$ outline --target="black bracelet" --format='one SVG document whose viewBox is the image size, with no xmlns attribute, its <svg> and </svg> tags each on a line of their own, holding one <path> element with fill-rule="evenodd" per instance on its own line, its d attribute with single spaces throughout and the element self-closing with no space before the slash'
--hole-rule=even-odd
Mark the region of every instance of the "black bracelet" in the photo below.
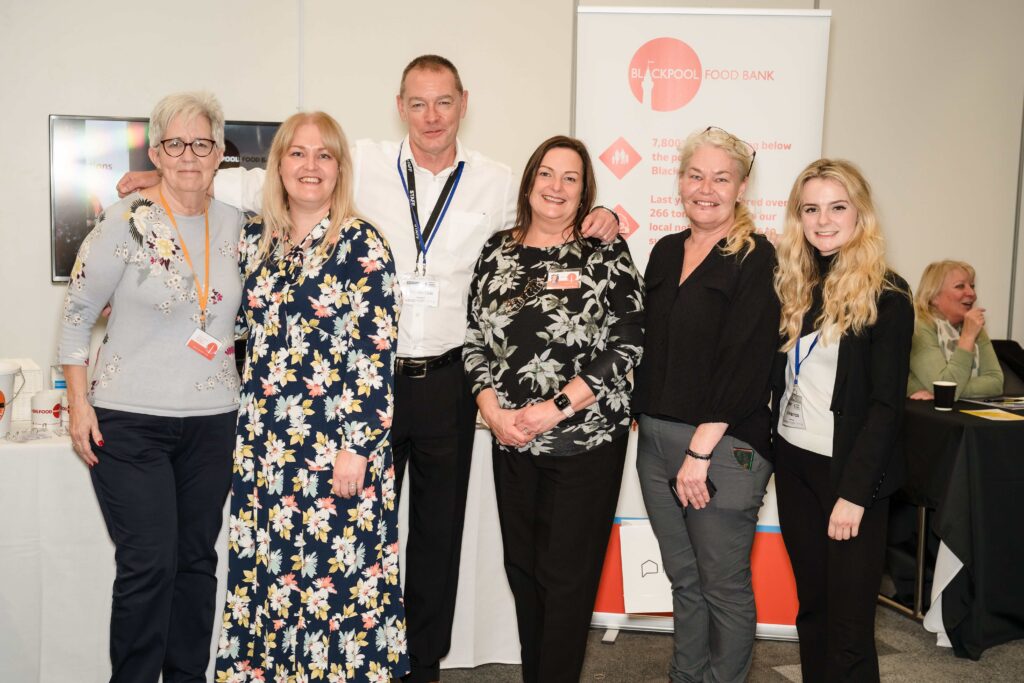
<svg viewBox="0 0 1024 683">
<path fill-rule="evenodd" d="M 686 455 L 702 461 L 710 461 L 712 458 L 712 454 L 705 455 L 696 453 L 690 449 L 688 447 L 685 452 Z"/>
<path fill-rule="evenodd" d="M 611 212 L 616 221 L 617 225 L 621 226 L 620 218 L 615 211 L 609 208 L 602 205 L 595 205 L 594 210 L 598 209 L 602 209 Z"/>
</svg>

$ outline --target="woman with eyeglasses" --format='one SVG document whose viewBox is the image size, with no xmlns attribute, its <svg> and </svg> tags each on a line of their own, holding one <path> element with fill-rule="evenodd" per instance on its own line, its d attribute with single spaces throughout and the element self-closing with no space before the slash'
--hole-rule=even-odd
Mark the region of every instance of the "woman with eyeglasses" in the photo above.
<svg viewBox="0 0 1024 683">
<path fill-rule="evenodd" d="M 750 667 L 756 620 L 749 559 L 758 514 L 771 472 L 769 460 L 769 372 L 777 345 L 779 306 L 771 285 L 776 253 L 766 238 L 758 234 L 743 200 L 754 158 L 752 146 L 723 130 L 712 127 L 690 135 L 680 150 L 678 190 L 690 226 L 686 230 L 659 240 L 652 250 L 645 275 L 645 336 L 643 359 L 636 372 L 633 406 L 639 425 L 637 464 L 643 498 L 673 592 L 674 651 L 669 668 L 671 681 L 744 681 Z"/>
<path fill-rule="evenodd" d="M 205 681 L 215 609 L 217 555 L 214 548 L 230 483 L 239 386 L 233 350 L 235 320 L 242 296 L 237 261 L 241 216 L 237 210 L 209 198 L 209 190 L 224 150 L 224 119 L 220 103 L 209 93 L 182 93 L 165 97 L 154 108 L 149 124 L 149 157 L 160 172 L 160 183 L 109 206 L 80 247 L 65 298 L 59 353 L 67 381 L 72 447 L 88 467 L 103 516 L 117 552 L 110 629 L 111 682 Z M 113 307 L 97 357 L 90 360 L 90 337 L 94 323 L 108 302 Z"/>
<path fill-rule="evenodd" d="M 578 682 L 584 658 L 588 629 L 618 496 L 630 422 L 630 371 L 640 359 L 643 334 L 641 282 L 624 240 L 606 244 L 581 236 L 581 223 L 593 207 L 597 188 L 589 155 L 581 141 L 558 135 L 542 143 L 529 159 L 521 181 L 515 227 L 492 237 L 483 248 L 471 287 L 464 362 L 480 412 L 494 436 L 493 465 L 506 573 L 515 601 L 525 682 Z"/>
<path fill-rule="evenodd" d="M 878 682 L 879 670 L 873 632 L 877 598 L 885 558 L 889 497 L 900 487 L 904 466 L 897 448 L 907 383 L 914 319 L 908 284 L 886 266 L 884 243 L 867 182 L 857 168 L 847 161 L 823 159 L 811 163 L 797 178 L 789 195 L 784 232 L 778 245 L 779 263 L 774 284 L 783 306 L 779 330 L 783 342 L 773 370 L 773 425 L 779 522 L 796 581 L 799 607 L 796 619 L 803 681 Z"/>
</svg>

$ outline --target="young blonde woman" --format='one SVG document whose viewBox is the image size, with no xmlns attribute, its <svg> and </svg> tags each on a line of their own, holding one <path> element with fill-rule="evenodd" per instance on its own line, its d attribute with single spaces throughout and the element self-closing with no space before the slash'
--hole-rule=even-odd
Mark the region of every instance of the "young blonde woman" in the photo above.
<svg viewBox="0 0 1024 683">
<path fill-rule="evenodd" d="M 903 469 L 897 448 L 914 322 L 908 284 L 885 265 L 884 246 L 868 184 L 857 168 L 847 161 L 822 159 L 809 165 L 798 177 L 789 196 L 785 230 L 779 242 L 775 288 L 783 307 L 780 328 L 782 347 L 773 372 L 773 416 L 776 487 L 781 528 L 796 579 L 799 604 L 797 619 L 803 681 L 879 681 L 879 673 L 874 640 L 875 603 L 883 567 L 890 494 L 898 488 Z"/>
</svg>

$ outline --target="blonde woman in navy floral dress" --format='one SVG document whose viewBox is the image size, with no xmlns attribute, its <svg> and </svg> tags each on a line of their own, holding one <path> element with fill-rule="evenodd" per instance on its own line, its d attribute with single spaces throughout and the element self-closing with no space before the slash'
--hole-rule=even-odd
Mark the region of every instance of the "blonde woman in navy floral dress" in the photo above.
<svg viewBox="0 0 1024 683">
<path fill-rule="evenodd" d="M 351 162 L 343 133 L 335 120 L 320 112 L 295 115 L 282 124 L 272 144 L 264 193 L 264 216 L 245 227 L 239 252 L 243 278 L 243 314 L 248 340 L 235 452 L 229 539 L 229 576 L 216 673 L 217 683 L 391 681 L 408 672 L 404 611 L 399 582 L 397 518 L 390 433 L 393 399 L 392 373 L 398 309 L 394 264 L 388 244 L 373 227 L 353 215 Z"/>
</svg>

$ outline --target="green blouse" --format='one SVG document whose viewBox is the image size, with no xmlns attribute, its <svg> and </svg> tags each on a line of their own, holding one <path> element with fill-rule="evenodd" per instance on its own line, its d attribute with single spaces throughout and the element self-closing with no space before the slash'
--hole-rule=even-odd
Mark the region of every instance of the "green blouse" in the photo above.
<svg viewBox="0 0 1024 683">
<path fill-rule="evenodd" d="M 974 357 L 973 353 L 957 348 L 947 362 L 939 344 L 935 323 L 923 323 L 919 321 L 916 325 L 912 345 L 907 392 L 908 396 L 919 390 L 932 391 L 932 383 L 938 380 L 953 381 L 957 383 L 956 398 L 971 398 L 1000 395 L 1003 390 L 1003 373 L 989 337 L 984 329 L 979 334 L 976 342 L 980 364 L 978 376 L 972 377 L 971 373 Z"/>
</svg>

